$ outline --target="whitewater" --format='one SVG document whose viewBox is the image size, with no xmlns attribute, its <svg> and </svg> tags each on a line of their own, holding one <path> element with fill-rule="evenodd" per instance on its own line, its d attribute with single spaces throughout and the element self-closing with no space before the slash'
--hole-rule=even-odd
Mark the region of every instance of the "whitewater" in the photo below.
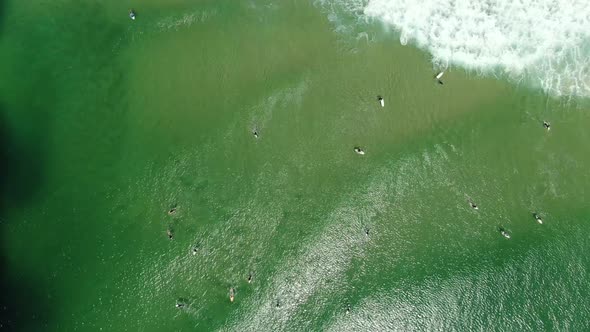
<svg viewBox="0 0 590 332">
<path fill-rule="evenodd" d="M 571 96 L 590 97 L 590 2 L 577 0 L 459 0 L 324 0 L 319 3 L 329 10 L 331 21 L 338 15 L 354 15 L 358 22 L 380 22 L 398 32 L 403 45 L 410 43 L 430 52 L 435 68 L 444 69 L 456 65 L 482 74 L 508 77 L 517 82 L 524 82 L 553 96 Z"/>
</svg>

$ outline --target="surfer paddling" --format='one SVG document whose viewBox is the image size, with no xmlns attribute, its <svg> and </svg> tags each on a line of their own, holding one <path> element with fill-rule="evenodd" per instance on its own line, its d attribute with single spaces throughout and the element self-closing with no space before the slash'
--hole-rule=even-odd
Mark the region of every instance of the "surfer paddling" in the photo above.
<svg viewBox="0 0 590 332">
<path fill-rule="evenodd" d="M 377 100 L 378 100 L 382 108 L 383 106 L 384 108 L 384 98 L 381 96 L 377 96 Z"/>
<path fill-rule="evenodd" d="M 354 147 L 354 152 L 360 155 L 364 155 L 365 153 L 365 151 L 359 147 Z"/>
<path fill-rule="evenodd" d="M 543 127 L 546 128 L 547 131 L 549 131 L 551 126 L 549 122 L 545 121 L 543 121 Z"/>
<path fill-rule="evenodd" d="M 168 211 L 168 215 L 172 215 L 176 214 L 177 210 L 177 207 L 174 207 L 169 210 Z"/>
<path fill-rule="evenodd" d="M 442 80 L 441 79 L 444 74 L 444 71 L 442 71 L 438 73 L 435 77 L 436 80 L 438 84 L 442 85 L 444 84 Z"/>
<path fill-rule="evenodd" d="M 506 239 L 510 239 L 511 237 L 510 233 L 505 229 L 502 227 L 500 227 L 499 230 L 502 236 L 506 238 Z"/>
</svg>

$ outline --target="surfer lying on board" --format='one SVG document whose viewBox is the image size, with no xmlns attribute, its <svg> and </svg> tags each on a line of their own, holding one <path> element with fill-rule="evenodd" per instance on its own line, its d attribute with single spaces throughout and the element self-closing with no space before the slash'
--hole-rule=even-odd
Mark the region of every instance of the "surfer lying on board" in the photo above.
<svg viewBox="0 0 590 332">
<path fill-rule="evenodd" d="M 438 73 L 435 77 L 436 80 L 438 84 L 443 85 L 443 81 L 441 79 L 444 74 L 444 71 L 442 71 Z"/>
<path fill-rule="evenodd" d="M 377 96 L 377 98 L 381 106 L 384 107 L 384 98 L 381 96 Z"/>
<path fill-rule="evenodd" d="M 510 233 L 505 229 L 503 227 L 499 227 L 499 230 L 502 236 L 503 236 L 507 239 L 510 239 L 511 237 Z"/>
</svg>

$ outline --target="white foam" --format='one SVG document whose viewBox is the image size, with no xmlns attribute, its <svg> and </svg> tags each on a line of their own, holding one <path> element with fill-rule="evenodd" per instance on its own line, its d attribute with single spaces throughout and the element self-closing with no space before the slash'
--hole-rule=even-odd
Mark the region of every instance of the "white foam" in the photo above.
<svg viewBox="0 0 590 332">
<path fill-rule="evenodd" d="M 252 112 L 251 127 L 255 127 L 258 129 L 262 129 L 267 126 L 267 123 L 271 121 L 273 114 L 276 110 L 292 108 L 300 108 L 302 104 L 305 95 L 308 90 L 309 82 L 307 78 L 304 78 L 295 85 L 292 85 L 282 89 L 275 91 L 270 95 L 261 100 L 262 101 L 252 108 Z"/>
<path fill-rule="evenodd" d="M 436 65 L 443 67 L 453 64 L 484 73 L 504 74 L 516 80 L 523 78 L 553 95 L 590 96 L 590 7 L 587 1 L 577 0 L 485 0 L 426 0 L 422 1 L 406 0 L 323 0 L 322 4 L 334 5 L 339 2 L 341 10 L 363 6 L 363 16 L 379 20 L 399 31 L 401 44 L 412 43 L 430 52 Z"/>
<path fill-rule="evenodd" d="M 161 31 L 168 31 L 170 30 L 177 31 L 182 28 L 189 28 L 195 24 L 200 24 L 205 22 L 209 20 L 213 17 L 217 15 L 217 11 L 202 10 L 204 11 L 199 11 L 190 13 L 186 13 L 180 16 L 169 16 L 157 22 L 157 25 Z"/>
</svg>

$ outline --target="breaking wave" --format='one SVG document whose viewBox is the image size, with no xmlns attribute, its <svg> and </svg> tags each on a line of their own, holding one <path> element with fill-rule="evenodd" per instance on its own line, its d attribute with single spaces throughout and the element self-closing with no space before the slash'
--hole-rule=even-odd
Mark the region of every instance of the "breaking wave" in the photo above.
<svg viewBox="0 0 590 332">
<path fill-rule="evenodd" d="M 490 0 L 486 1 L 474 0 L 457 1 L 453 0 L 323 0 L 320 4 L 334 15 L 338 12 L 371 21 L 376 19 L 399 32 L 401 44 L 411 43 L 430 52 L 436 66 L 445 67 L 456 65 L 483 73 L 504 75 L 516 80 L 523 80 L 553 96 L 590 96 L 590 7 L 585 0 Z"/>
</svg>

